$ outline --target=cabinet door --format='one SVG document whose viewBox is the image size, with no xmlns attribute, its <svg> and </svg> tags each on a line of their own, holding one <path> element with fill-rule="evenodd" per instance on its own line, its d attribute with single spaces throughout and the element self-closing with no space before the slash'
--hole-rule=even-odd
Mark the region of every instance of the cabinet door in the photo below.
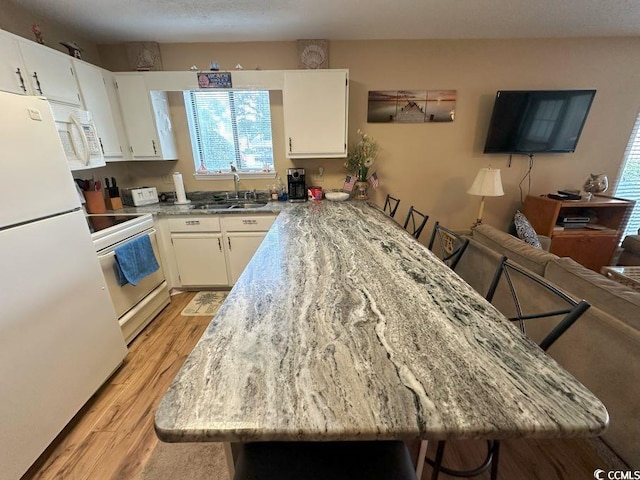
<svg viewBox="0 0 640 480">
<path fill-rule="evenodd" d="M 180 281 L 182 286 L 228 286 L 227 272 L 221 234 L 212 234 L 208 233 L 196 234 L 187 233 L 179 234 L 173 233 L 171 239 Z"/>
<path fill-rule="evenodd" d="M 347 152 L 347 105 L 348 95 L 347 72 L 343 70 L 302 70 L 300 71 L 286 71 L 284 75 L 283 107 L 284 111 L 285 137 L 286 150 L 288 158 L 333 157 L 345 157 Z"/>
<path fill-rule="evenodd" d="M 0 90 L 12 93 L 21 94 L 31 94 L 28 90 L 28 80 L 27 73 L 22 61 L 17 41 L 9 34 L 0 31 Z"/>
<path fill-rule="evenodd" d="M 173 160 L 178 158 L 174 132 L 170 115 L 167 93 L 163 91 L 149 91 L 155 123 L 157 137 L 159 140 L 159 146 L 160 154 L 163 160 Z"/>
<path fill-rule="evenodd" d="M 555 235 L 552 239 L 550 248 L 550 252 L 562 257 L 567 256 L 586 267 L 599 273 L 602 267 L 609 264 L 617 246 L 617 235 L 592 234 L 571 234 Z"/>
<path fill-rule="evenodd" d="M 80 61 L 73 61 L 82 97 L 84 108 L 92 113 L 94 122 L 97 130 L 101 148 L 105 157 L 122 157 L 122 151 L 113 116 L 102 69 L 87 63 Z M 111 72 L 103 71 L 109 74 Z"/>
<path fill-rule="evenodd" d="M 32 92 L 37 95 L 43 95 L 49 99 L 79 106 L 81 105 L 79 90 L 73 71 L 71 57 L 62 53 L 36 43 L 24 40 L 18 42 L 21 54 L 28 73 Z"/>
<path fill-rule="evenodd" d="M 134 159 L 160 159 L 159 142 L 156 131 L 151 102 L 144 79 L 142 75 L 117 75 L 115 77 L 120 106 L 123 117 L 123 121 L 130 146 L 130 150 Z"/>
<path fill-rule="evenodd" d="M 232 232 L 226 234 L 226 244 L 229 272 L 229 277 L 230 285 L 235 284 L 258 248 L 265 236 L 267 232 Z"/>
</svg>

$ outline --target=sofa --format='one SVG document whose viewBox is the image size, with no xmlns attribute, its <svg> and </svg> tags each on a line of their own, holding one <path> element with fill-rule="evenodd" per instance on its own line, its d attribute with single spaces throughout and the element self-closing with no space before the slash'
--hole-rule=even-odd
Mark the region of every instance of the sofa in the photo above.
<svg viewBox="0 0 640 480">
<path fill-rule="evenodd" d="M 592 306 L 547 352 L 551 356 L 595 394 L 607 407 L 610 417 L 610 426 L 601 438 L 619 457 L 633 469 L 640 469 L 640 291 L 635 291 L 584 267 L 570 258 L 562 258 L 543 250 L 535 248 L 513 236 L 489 225 L 481 224 L 473 230 L 468 246 L 455 271 L 480 294 L 485 295 L 501 257 L 505 256 L 514 262 L 544 278 L 577 300 L 584 299 Z M 505 285 L 502 291 L 498 289 L 492 303 L 508 317 L 512 316 L 513 303 Z M 552 301 L 528 283 L 526 288 L 532 289 L 520 298 L 523 303 L 538 307 Z M 528 322 L 527 335 L 538 341 L 556 320 Z"/>
<path fill-rule="evenodd" d="M 624 266 L 640 266 L 640 235 L 627 235 L 623 241 L 622 246 L 622 251 L 617 261 L 617 265 Z"/>
</svg>

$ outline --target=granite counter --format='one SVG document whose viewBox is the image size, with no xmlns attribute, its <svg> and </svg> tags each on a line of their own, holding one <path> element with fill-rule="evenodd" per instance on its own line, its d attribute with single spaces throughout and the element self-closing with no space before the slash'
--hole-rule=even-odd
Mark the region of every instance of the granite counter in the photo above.
<svg viewBox="0 0 640 480">
<path fill-rule="evenodd" d="M 593 436 L 605 430 L 609 417 L 602 403 L 417 241 L 377 209 L 361 202 L 323 203 L 287 205 L 185 363 L 158 408 L 154 422 L 160 439 L 167 442 L 306 440 L 424 439 Z"/>
</svg>

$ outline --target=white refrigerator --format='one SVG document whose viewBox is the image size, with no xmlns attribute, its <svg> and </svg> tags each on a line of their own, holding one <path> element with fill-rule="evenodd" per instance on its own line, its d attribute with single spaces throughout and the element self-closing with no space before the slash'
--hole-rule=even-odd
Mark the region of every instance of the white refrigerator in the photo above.
<svg viewBox="0 0 640 480">
<path fill-rule="evenodd" d="M 19 479 L 81 408 L 122 362 L 127 351 L 96 255 L 89 230 L 49 105 L 45 100 L 0 92 L 0 430 L 0 479 Z"/>
</svg>

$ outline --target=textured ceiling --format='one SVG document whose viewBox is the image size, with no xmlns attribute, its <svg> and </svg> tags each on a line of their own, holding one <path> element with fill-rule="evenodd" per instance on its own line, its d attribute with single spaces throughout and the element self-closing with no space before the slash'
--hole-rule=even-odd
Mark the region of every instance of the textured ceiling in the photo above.
<svg viewBox="0 0 640 480">
<path fill-rule="evenodd" d="M 640 36 L 640 0 L 316 0 L 16 0 L 1 0 L 13 2 L 28 10 L 65 25 L 72 26 L 98 43 L 112 43 L 124 41 L 203 42 L 271 41 L 316 38 L 333 40 L 362 39 L 486 38 L 590 37 L 595 36 Z"/>
</svg>

